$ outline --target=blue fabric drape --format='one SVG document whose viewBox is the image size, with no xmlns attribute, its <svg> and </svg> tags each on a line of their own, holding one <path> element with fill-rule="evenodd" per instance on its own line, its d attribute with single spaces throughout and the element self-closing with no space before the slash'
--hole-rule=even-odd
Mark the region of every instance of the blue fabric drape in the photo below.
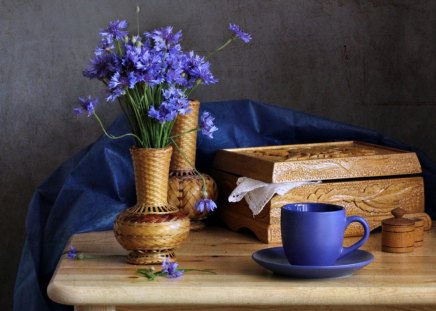
<svg viewBox="0 0 436 311">
<path fill-rule="evenodd" d="M 102 136 L 95 142 L 63 164 L 41 185 L 37 188 L 30 203 L 26 223 L 26 237 L 15 285 L 14 304 L 14 311 L 45 310 L 71 310 L 71 307 L 63 306 L 50 301 L 46 293 L 47 287 L 67 240 L 76 233 L 111 229 L 115 217 L 119 212 L 135 203 L 135 194 L 132 164 L 128 148 L 134 143 L 129 139 L 113 141 Z M 376 132 L 320 118 L 288 109 L 246 100 L 203 103 L 200 109 L 210 111 L 216 118 L 215 122 L 220 130 L 214 134 L 215 138 L 210 140 L 199 135 L 198 142 L 197 167 L 204 171 L 211 167 L 214 153 L 219 149 L 239 147 L 318 142 L 348 140 L 358 140 L 417 152 L 422 166 L 425 183 L 425 194 L 426 210 L 432 218 L 436 218 L 436 166 L 418 150 L 394 141 Z M 110 126 L 110 132 L 118 136 L 128 131 L 127 122 L 121 116 Z"/>
</svg>

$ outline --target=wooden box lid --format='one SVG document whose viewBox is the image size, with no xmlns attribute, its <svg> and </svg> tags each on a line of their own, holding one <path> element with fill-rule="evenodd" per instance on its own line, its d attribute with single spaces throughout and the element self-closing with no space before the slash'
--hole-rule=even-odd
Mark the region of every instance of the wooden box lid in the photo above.
<svg viewBox="0 0 436 311">
<path fill-rule="evenodd" d="M 414 152 L 407 151 L 354 141 L 302 144 L 244 148 L 226 149 L 218 151 L 214 163 L 214 168 L 232 174 L 251 178 L 270 183 L 293 181 L 316 180 L 330 180 L 362 178 L 418 174 L 422 172 L 418 158 Z"/>
</svg>

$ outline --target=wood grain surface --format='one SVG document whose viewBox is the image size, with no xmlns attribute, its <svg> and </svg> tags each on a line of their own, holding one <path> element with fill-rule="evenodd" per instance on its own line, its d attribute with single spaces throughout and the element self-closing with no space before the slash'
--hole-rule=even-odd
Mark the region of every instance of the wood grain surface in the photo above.
<svg viewBox="0 0 436 311">
<path fill-rule="evenodd" d="M 422 172 L 416 153 L 355 141 L 344 141 L 342 142 L 335 142 L 308 144 L 300 144 L 243 148 L 225 149 L 218 151 L 214 159 L 214 169 L 241 176 L 248 177 L 270 183 L 274 183 L 290 181 L 330 180 L 391 176 L 418 174 Z"/>
<path fill-rule="evenodd" d="M 116 310 L 138 310 L 140 305 L 148 310 L 167 308 L 173 310 L 239 310 L 244 309 L 259 310 L 263 309 L 276 310 L 329 310 L 436 310 L 436 228 L 425 233 L 423 246 L 411 253 L 401 254 L 386 253 L 381 251 L 381 232 L 372 232 L 369 242 L 361 248 L 369 251 L 375 255 L 374 262 L 350 276 L 336 279 L 310 280 L 293 279 L 276 275 L 256 264 L 250 257 L 254 251 L 275 245 L 265 245 L 249 234 L 236 233 L 220 227 L 209 227 L 202 231 L 192 232 L 177 253 L 180 267 L 188 269 L 212 269 L 216 274 L 197 272 L 189 272 L 179 279 L 160 278 L 156 281 L 148 281 L 136 273 L 136 269 L 145 267 L 126 264 L 126 252 L 117 244 L 111 231 L 81 234 L 73 236 L 69 244 L 74 245 L 79 251 L 91 255 L 97 255 L 98 259 L 72 260 L 62 257 L 48 288 L 49 297 L 57 302 L 77 306 L 75 310 L 107 310 L 101 308 L 106 305 L 108 310 L 114 310 L 114 306 L 122 306 Z M 357 238 L 347 238 L 345 244 L 352 244 Z"/>
</svg>

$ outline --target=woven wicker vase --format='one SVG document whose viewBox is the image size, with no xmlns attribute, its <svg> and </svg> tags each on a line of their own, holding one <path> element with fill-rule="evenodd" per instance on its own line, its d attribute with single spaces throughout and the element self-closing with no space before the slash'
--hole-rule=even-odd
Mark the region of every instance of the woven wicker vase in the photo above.
<svg viewBox="0 0 436 311">
<path fill-rule="evenodd" d="M 190 222 L 186 214 L 175 206 L 167 203 L 169 165 L 172 151 L 172 146 L 163 149 L 131 148 L 131 154 L 133 159 L 137 197 L 137 204 L 120 213 L 117 217 L 114 224 L 114 231 L 117 241 L 126 249 L 131 251 L 128 256 L 127 261 L 132 264 L 143 264 L 162 263 L 167 257 L 175 261 L 175 255 L 174 251 L 189 234 Z"/>
<path fill-rule="evenodd" d="M 195 165 L 197 132 L 196 131 L 180 136 L 175 139 L 178 146 L 182 149 L 185 154 L 186 158 L 175 148 L 172 155 L 170 170 L 168 199 L 169 203 L 178 207 L 182 210 L 186 212 L 191 220 L 191 230 L 198 230 L 204 228 L 203 220 L 208 216 L 209 212 L 205 211 L 200 214 L 195 208 L 195 204 L 202 196 L 203 181 L 194 171 L 190 163 Z M 197 101 L 190 101 L 190 107 L 192 112 L 183 116 L 179 115 L 174 125 L 172 134 L 177 135 L 198 127 L 198 120 L 200 103 Z M 207 191 L 210 199 L 215 200 L 218 194 L 216 182 L 210 176 L 203 174 L 206 180 Z"/>
</svg>

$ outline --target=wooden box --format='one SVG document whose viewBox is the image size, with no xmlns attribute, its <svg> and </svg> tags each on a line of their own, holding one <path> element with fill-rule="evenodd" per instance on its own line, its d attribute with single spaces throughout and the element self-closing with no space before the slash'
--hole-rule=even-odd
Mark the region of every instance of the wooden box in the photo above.
<svg viewBox="0 0 436 311">
<path fill-rule="evenodd" d="M 407 213 L 406 217 L 420 217 L 424 219 L 426 229 L 431 228 L 431 219 L 424 211 L 424 189 L 420 163 L 415 153 L 366 143 L 351 141 L 338 142 L 276 146 L 230 149 L 220 150 L 215 157 L 213 175 L 220 190 L 219 211 L 220 216 L 233 231 L 248 227 L 264 243 L 280 243 L 280 207 L 288 203 L 303 202 L 320 202 L 336 204 L 345 207 L 348 215 L 360 215 L 367 219 L 372 230 L 379 227 L 382 220 L 391 217 L 391 210 L 398 207 L 405 209 Z M 227 198 L 236 186 L 237 179 L 242 176 L 270 183 L 293 181 L 319 180 L 323 183 L 306 185 L 291 190 L 283 196 L 275 195 L 258 216 L 254 217 L 245 200 L 235 203 L 229 203 Z M 346 236 L 358 236 L 364 232 L 358 224 L 352 224 L 346 232 Z"/>
</svg>

